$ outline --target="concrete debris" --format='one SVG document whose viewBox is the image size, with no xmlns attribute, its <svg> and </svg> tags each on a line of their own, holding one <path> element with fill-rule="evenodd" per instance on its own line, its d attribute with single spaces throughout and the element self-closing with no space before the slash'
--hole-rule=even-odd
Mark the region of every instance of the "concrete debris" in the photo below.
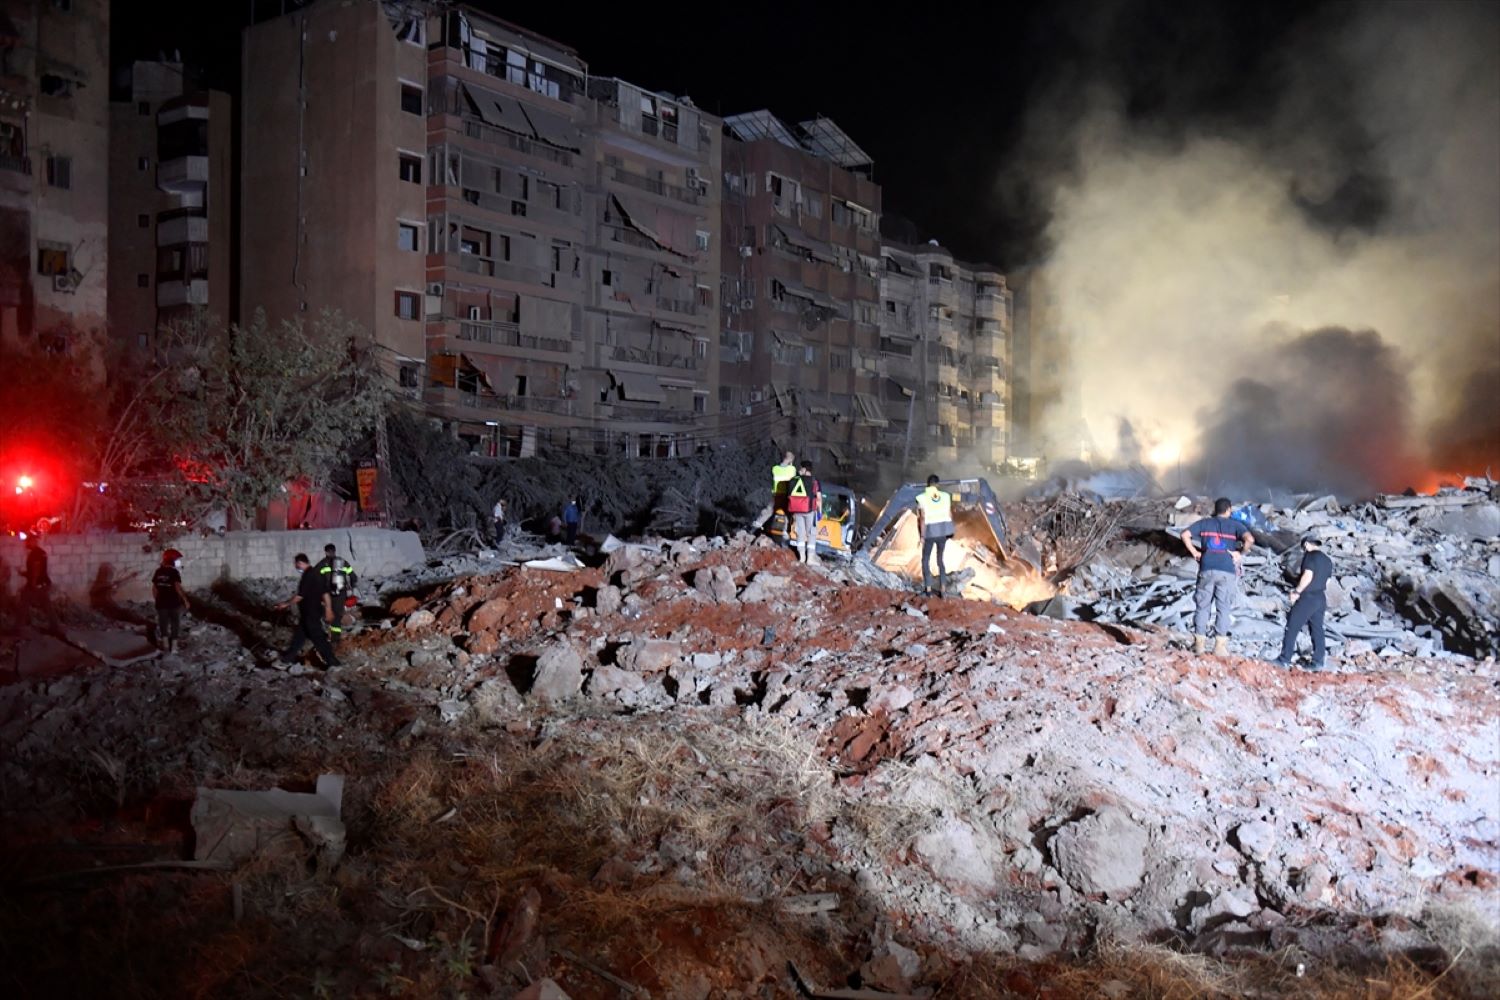
<svg viewBox="0 0 1500 1000">
<path fill-rule="evenodd" d="M 776 599 L 778 595 L 790 582 L 788 578 L 770 573 L 762 572 L 757 574 L 751 582 L 744 587 L 739 596 L 740 601 L 749 604 L 760 603 Z"/>
<path fill-rule="evenodd" d="M 1066 825 L 1055 834 L 1049 846 L 1058 870 L 1073 888 L 1087 895 L 1103 895 L 1113 899 L 1124 899 L 1140 886 L 1146 870 L 1146 853 L 1149 842 L 1148 834 L 1124 812 L 1115 808 L 1107 808 Z"/>
<path fill-rule="evenodd" d="M 549 702 L 561 702 L 578 694 L 582 689 L 584 678 L 583 661 L 577 650 L 571 644 L 561 643 L 547 647 L 537 658 L 529 693 L 532 697 Z"/>
<path fill-rule="evenodd" d="M 563 990 L 553 979 L 545 978 L 535 981 L 513 996 L 513 1000 L 571 1000 L 570 995 Z"/>
<path fill-rule="evenodd" d="M 194 860 L 242 863 L 256 857 L 277 854 L 305 855 L 310 845 L 322 865 L 333 866 L 344 855 L 345 829 L 340 817 L 344 783 L 343 775 L 324 774 L 317 779 L 315 793 L 297 793 L 276 789 L 261 791 L 241 791 L 199 788 L 190 815 L 195 838 Z"/>
</svg>

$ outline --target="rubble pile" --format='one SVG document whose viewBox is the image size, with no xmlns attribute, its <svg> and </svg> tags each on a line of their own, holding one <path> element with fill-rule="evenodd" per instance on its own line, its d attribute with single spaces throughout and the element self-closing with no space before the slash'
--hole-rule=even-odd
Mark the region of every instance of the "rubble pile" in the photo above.
<svg viewBox="0 0 1500 1000">
<path fill-rule="evenodd" d="M 1055 971 L 1064 956 L 1155 942 L 1238 960 L 1260 955 L 1283 976 L 1391 954 L 1414 955 L 1466 991 L 1498 964 L 1500 697 L 1493 660 L 1403 654 L 1400 640 L 1350 651 L 1350 617 L 1395 614 L 1379 596 L 1350 584 L 1342 653 L 1329 673 L 1289 673 L 1250 658 L 1190 657 L 1162 628 L 1048 619 L 972 601 L 920 598 L 866 564 L 801 565 L 786 548 L 744 536 L 604 543 L 597 567 L 551 552 L 511 552 L 502 571 L 447 578 L 451 565 L 379 589 L 386 617 L 345 642 L 342 667 L 326 671 L 268 664 L 215 625 L 196 625 L 186 654 L 128 670 L 91 669 L 0 686 L 0 784 L 9 810 L 8 855 L 31 871 L 67 868 L 50 845 L 59 817 L 163 797 L 185 803 L 213 788 L 309 793 L 321 774 L 344 775 L 336 866 L 323 849 L 274 898 L 301 901 L 261 936 L 340 974 L 304 992 L 358 994 L 375 968 L 433 988 L 416 970 L 459 978 L 465 991 L 504 997 L 552 977 L 544 996 L 652 995 L 702 1000 L 795 995 L 787 975 L 851 987 L 812 995 L 1013 995 L 1013 979 L 976 980 L 966 971 L 999 955 Z M 1320 529 L 1343 573 L 1360 546 L 1411 576 L 1414 595 L 1443 583 L 1473 601 L 1470 576 L 1494 542 L 1456 543 L 1412 569 L 1452 513 L 1468 517 L 1489 500 L 1277 512 L 1287 532 Z M 1159 547 L 1133 540 L 1079 568 L 1073 600 L 1146 601 L 1122 618 L 1145 622 L 1188 592 Z M 1477 634 L 1491 635 L 1495 616 L 1476 606 Z M 1271 563 L 1250 570 L 1272 589 Z M 489 946 L 454 952 L 472 934 Z M 336 933 L 317 921 L 362 923 Z M 580 943 L 583 916 L 598 926 Z"/>
<path fill-rule="evenodd" d="M 1274 656 L 1284 629 L 1289 592 L 1297 580 L 1302 554 L 1298 539 L 1309 533 L 1318 535 L 1336 567 L 1328 586 L 1327 629 L 1332 656 L 1367 666 L 1370 654 L 1385 658 L 1488 657 L 1500 652 L 1500 488 L 1485 479 L 1466 489 L 1446 489 L 1433 496 L 1387 496 L 1343 507 L 1332 497 L 1307 498 L 1293 507 L 1259 506 L 1243 510 L 1258 546 L 1243 560 L 1242 592 L 1235 616 L 1234 637 L 1242 652 Z M 1118 540 L 1075 572 L 1068 588 L 1074 614 L 1085 619 L 1181 633 L 1191 633 L 1195 569 L 1176 536 L 1208 511 L 1204 500 L 1183 509 L 1164 501 L 1132 503 Z"/>
</svg>

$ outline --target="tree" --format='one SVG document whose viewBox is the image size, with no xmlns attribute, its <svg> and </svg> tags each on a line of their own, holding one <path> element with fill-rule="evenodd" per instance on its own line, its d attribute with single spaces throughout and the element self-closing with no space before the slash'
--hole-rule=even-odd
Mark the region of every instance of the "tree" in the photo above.
<svg viewBox="0 0 1500 1000">
<path fill-rule="evenodd" d="M 272 325 L 259 309 L 248 326 L 222 324 L 202 314 L 166 332 L 158 363 L 142 374 L 133 392 L 121 402 L 104 456 L 121 494 L 135 506 L 167 521 L 195 521 L 213 510 L 228 510 L 242 521 L 282 493 L 288 482 L 323 488 L 360 438 L 372 430 L 392 398 L 391 379 L 380 369 L 373 346 L 362 327 L 328 311 L 308 325 L 299 319 Z"/>
</svg>

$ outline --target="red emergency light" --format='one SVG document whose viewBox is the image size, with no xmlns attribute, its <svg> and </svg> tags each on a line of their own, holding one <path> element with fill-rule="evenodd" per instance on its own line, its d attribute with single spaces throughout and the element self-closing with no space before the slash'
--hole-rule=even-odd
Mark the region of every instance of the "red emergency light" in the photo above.
<svg viewBox="0 0 1500 1000">
<path fill-rule="evenodd" d="M 19 476 L 16 482 L 15 493 L 19 495 L 24 493 L 32 488 L 34 484 L 33 478 L 29 475 L 24 474 Z"/>
</svg>

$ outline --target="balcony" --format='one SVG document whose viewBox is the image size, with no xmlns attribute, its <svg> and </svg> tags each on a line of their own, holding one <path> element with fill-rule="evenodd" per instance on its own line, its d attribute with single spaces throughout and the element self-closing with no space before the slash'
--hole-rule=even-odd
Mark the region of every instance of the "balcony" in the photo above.
<svg viewBox="0 0 1500 1000">
<path fill-rule="evenodd" d="M 513 348 L 567 354 L 572 353 L 572 342 L 568 339 L 545 337 L 521 332 L 518 324 L 500 321 L 487 322 L 464 320 L 454 320 L 450 318 L 444 325 L 445 334 L 467 342 L 505 348 Z"/>
<path fill-rule="evenodd" d="M 188 281 L 171 281 L 158 284 L 156 300 L 159 308 L 188 305 L 195 306 L 207 306 L 209 298 L 209 284 L 207 278 L 195 278 Z"/>
<path fill-rule="evenodd" d="M 0 171 L 6 171 L 18 173 L 29 176 L 32 172 L 30 157 L 0 154 Z"/>
<path fill-rule="evenodd" d="M 424 392 L 424 399 L 430 405 L 444 406 L 453 409 L 469 409 L 488 411 L 544 413 L 566 416 L 575 416 L 575 401 L 570 399 L 534 396 L 507 396 L 476 392 L 445 386 L 430 386 Z"/>
<path fill-rule="evenodd" d="M 596 416 L 615 421 L 650 423 L 692 424 L 699 416 L 706 420 L 709 415 L 646 405 L 630 405 L 612 403 L 597 405 Z"/>
<path fill-rule="evenodd" d="M 612 182 L 621 184 L 662 197 L 670 198 L 683 203 L 696 206 L 702 203 L 703 197 L 698 190 L 684 187 L 641 175 L 619 168 L 610 168 L 609 178 Z"/>
<path fill-rule="evenodd" d="M 636 348 L 623 345 L 603 345 L 601 353 L 607 361 L 626 363 L 681 370 L 698 371 L 704 360 L 694 356 L 665 351 Z"/>
<path fill-rule="evenodd" d="M 158 215 L 157 246 L 171 246 L 189 243 L 205 244 L 209 242 L 209 229 L 206 210 L 197 208 L 162 213 Z"/>
<path fill-rule="evenodd" d="M 953 364 L 939 361 L 931 369 L 935 374 L 935 378 L 939 383 L 954 386 L 959 385 L 959 375 L 957 367 Z"/>
<path fill-rule="evenodd" d="M 1003 403 L 977 403 L 971 407 L 970 421 L 975 427 L 1003 428 L 1007 425 L 1006 412 Z"/>
<path fill-rule="evenodd" d="M 205 155 L 190 155 L 162 161 L 158 164 L 157 177 L 157 187 L 164 192 L 180 195 L 189 195 L 200 194 L 206 189 L 209 178 L 209 158 Z"/>
<path fill-rule="evenodd" d="M 465 273 L 536 285 L 548 285 L 541 268 L 519 264 L 471 253 L 450 253 L 444 256 L 444 267 Z"/>
<path fill-rule="evenodd" d="M 957 298 L 955 289 L 952 280 L 933 277 L 929 277 L 928 298 L 929 303 L 934 303 L 951 308 L 956 307 Z"/>
</svg>

